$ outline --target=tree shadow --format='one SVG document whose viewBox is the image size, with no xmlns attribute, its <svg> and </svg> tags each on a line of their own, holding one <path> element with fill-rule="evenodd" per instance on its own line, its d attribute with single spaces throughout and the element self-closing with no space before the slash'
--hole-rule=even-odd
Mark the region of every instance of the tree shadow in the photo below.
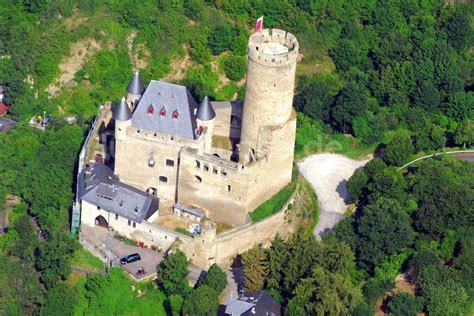
<svg viewBox="0 0 474 316">
<path fill-rule="evenodd" d="M 347 182 L 349 182 L 345 179 L 344 179 L 337 185 L 336 190 L 336 191 L 346 204 L 352 203 L 351 202 L 352 200 L 350 194 L 348 193 L 347 186 Z"/>
</svg>

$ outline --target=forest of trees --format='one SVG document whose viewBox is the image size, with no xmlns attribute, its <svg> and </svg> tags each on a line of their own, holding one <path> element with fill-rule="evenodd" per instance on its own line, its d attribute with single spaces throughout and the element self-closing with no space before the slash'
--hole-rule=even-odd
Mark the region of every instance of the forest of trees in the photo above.
<svg viewBox="0 0 474 316">
<path fill-rule="evenodd" d="M 70 277 L 71 259 L 80 247 L 75 236 L 69 236 L 69 216 L 74 193 L 74 174 L 77 156 L 89 123 L 102 102 L 120 99 L 137 64 L 130 59 L 127 41 L 131 33 L 137 33 L 130 50 L 147 63 L 140 71 L 145 82 L 172 74 L 177 60 L 189 60 L 182 74 L 169 80 L 186 85 L 198 100 L 207 94 L 214 100 L 242 99 L 244 92 L 246 43 L 256 19 L 264 14 L 264 27 L 278 27 L 294 33 L 300 42 L 302 57 L 297 70 L 298 81 L 295 102 L 298 118 L 296 158 L 321 149 L 314 140 L 327 144 L 336 141 L 345 155 L 376 150 L 377 157 L 350 179 L 347 187 L 360 208 L 321 242 L 297 233 L 288 240 L 276 238 L 269 250 L 255 248 L 242 256 L 249 290 L 264 288 L 281 302 L 287 314 L 372 314 L 374 302 L 392 287 L 395 275 L 404 271 L 421 290 L 417 297 L 398 294 L 387 304 L 394 315 L 408 315 L 424 309 L 433 315 L 470 314 L 473 310 L 472 250 L 473 196 L 472 167 L 464 163 L 442 159 L 423 162 L 404 172 L 396 169 L 419 152 L 439 151 L 446 147 L 468 147 L 474 145 L 473 42 L 473 6 L 464 1 L 380 0 L 343 1 L 307 0 L 172 0 L 115 1 L 105 0 L 0 0 L 0 84 L 5 87 L 5 101 L 13 106 L 7 117 L 20 121 L 19 126 L 7 133 L 0 133 L 0 207 L 8 195 L 19 196 L 22 202 L 10 213 L 11 225 L 7 234 L 0 236 L 0 313 L 13 314 L 99 314 L 102 308 L 126 313 L 129 305 L 141 306 L 143 313 L 186 315 L 191 307 L 202 315 L 215 312 L 223 285 L 221 270 L 212 266 L 207 277 L 193 290 L 181 281 L 187 274 L 187 260 L 178 252 L 158 267 L 160 284 L 142 284 L 135 288 L 120 270 L 112 270 L 109 276 L 92 276 L 77 281 Z M 87 56 L 71 83 L 52 95 L 45 90 L 60 76 L 60 62 L 69 55 L 72 44 L 94 40 L 99 48 Z M 25 121 L 45 110 L 54 117 L 47 132 L 33 131 Z M 44 234 L 45 242 L 40 242 L 29 217 L 35 217 Z M 65 116 L 77 116 L 78 122 L 72 125 L 63 122 Z"/>
</svg>

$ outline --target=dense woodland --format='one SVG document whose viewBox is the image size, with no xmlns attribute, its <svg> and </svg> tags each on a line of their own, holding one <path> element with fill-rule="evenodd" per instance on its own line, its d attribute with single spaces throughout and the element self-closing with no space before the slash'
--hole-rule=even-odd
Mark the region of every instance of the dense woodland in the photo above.
<svg viewBox="0 0 474 316">
<path fill-rule="evenodd" d="M 120 99 L 134 70 L 140 67 L 143 80 L 162 79 L 187 85 L 198 101 L 206 94 L 216 100 L 243 99 L 244 87 L 246 43 L 256 19 L 264 14 L 264 27 L 277 27 L 293 32 L 300 41 L 302 58 L 298 66 L 295 105 L 298 115 L 296 158 L 328 149 L 354 157 L 373 152 L 377 157 L 352 177 L 347 186 L 359 208 L 321 242 L 300 232 L 285 241 L 277 237 L 269 249 L 255 248 L 242 255 L 247 291 L 264 288 L 281 303 L 286 314 L 372 315 L 376 301 L 392 288 L 396 275 L 403 272 L 417 287 L 417 295 L 397 294 L 386 304 L 393 315 L 410 315 L 423 310 L 432 315 L 466 315 L 474 313 L 473 166 L 448 159 L 433 159 L 403 170 L 397 169 L 414 156 L 451 147 L 469 147 L 474 143 L 473 6 L 467 1 L 405 0 L 277 0 L 172 0 L 135 1 L 63 0 L 20 1 L 0 0 L 0 84 L 5 85 L 6 102 L 13 105 L 8 117 L 21 123 L 8 133 L 0 133 L 0 206 L 9 194 L 21 197 L 21 202 L 10 213 L 11 226 L 7 234 L 0 237 L 0 314 L 100 314 L 105 308 L 113 313 L 205 315 L 216 311 L 224 283 L 221 270 L 215 265 L 193 290 L 184 281 L 188 260 L 178 251 L 157 267 L 160 282 L 133 285 L 120 270 L 112 270 L 108 276 L 79 276 L 69 271 L 81 248 L 75 236 L 68 235 L 77 155 L 88 126 L 103 101 Z M 31 129 L 25 121 L 47 110 L 53 120 L 46 133 Z M 57 82 L 75 46 L 78 58 L 68 83 Z M 47 241 L 39 241 L 30 217 L 35 217 Z M 70 125 L 63 119 L 75 115 L 78 123 Z"/>
</svg>

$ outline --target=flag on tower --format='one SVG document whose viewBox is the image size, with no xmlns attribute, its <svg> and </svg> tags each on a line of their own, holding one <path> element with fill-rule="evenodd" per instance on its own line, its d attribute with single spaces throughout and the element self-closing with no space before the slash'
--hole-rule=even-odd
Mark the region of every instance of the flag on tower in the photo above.
<svg viewBox="0 0 474 316">
<path fill-rule="evenodd" d="M 257 19 L 256 24 L 256 32 L 261 32 L 263 28 L 263 16 L 261 16 L 261 17 Z"/>
</svg>

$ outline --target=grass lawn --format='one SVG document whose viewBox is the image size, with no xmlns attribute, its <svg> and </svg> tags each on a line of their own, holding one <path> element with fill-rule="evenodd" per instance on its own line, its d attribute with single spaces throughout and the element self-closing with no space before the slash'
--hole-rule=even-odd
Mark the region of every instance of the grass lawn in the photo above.
<svg viewBox="0 0 474 316">
<path fill-rule="evenodd" d="M 269 216 L 278 212 L 285 204 L 289 199 L 294 192 L 296 188 L 297 180 L 297 172 L 296 168 L 293 168 L 292 181 L 271 198 L 263 203 L 252 212 L 249 215 L 253 223 L 257 222 Z"/>
<path fill-rule="evenodd" d="M 81 247 L 78 251 L 77 250 L 71 260 L 71 266 L 74 267 L 87 270 L 96 271 L 102 271 L 104 267 L 104 263 L 99 259 L 93 255 L 83 247 Z"/>
<path fill-rule="evenodd" d="M 180 227 L 176 227 L 175 230 L 177 232 L 187 236 L 193 237 L 193 234 L 189 232 L 189 231 L 184 228 Z"/>
</svg>

